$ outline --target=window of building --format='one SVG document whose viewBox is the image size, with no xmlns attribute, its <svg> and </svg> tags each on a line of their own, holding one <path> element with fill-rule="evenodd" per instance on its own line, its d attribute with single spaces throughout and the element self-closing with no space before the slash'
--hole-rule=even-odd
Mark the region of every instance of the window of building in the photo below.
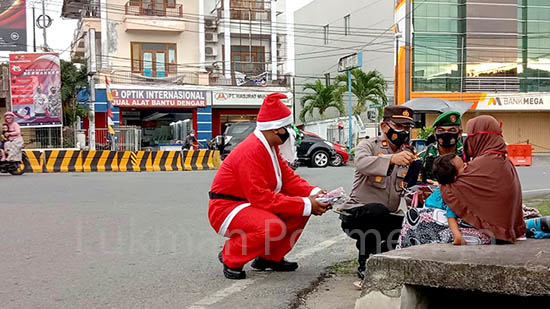
<svg viewBox="0 0 550 309">
<path fill-rule="evenodd" d="M 323 25 L 324 39 L 324 44 L 328 44 L 329 42 L 329 26 L 328 24 L 324 26 Z"/>
<path fill-rule="evenodd" d="M 344 17 L 344 31 L 346 36 L 350 34 L 350 16 L 349 14 Z"/>
<path fill-rule="evenodd" d="M 265 1 L 263 0 L 230 0 L 230 13 L 231 19 L 242 20 L 269 20 L 270 16 L 269 12 L 266 8 Z M 222 9 L 223 7 L 223 0 L 222 2 Z"/>
<path fill-rule="evenodd" d="M 152 43 L 132 42 L 131 45 L 132 72 L 141 74 L 148 77 L 164 77 L 176 74 L 177 72 L 177 63 L 176 44 L 156 43 Z"/>
<path fill-rule="evenodd" d="M 173 10 L 168 10 L 176 8 L 176 0 L 130 0 L 127 5 L 125 9 L 127 14 L 134 15 L 157 16 L 170 16 L 174 14 Z"/>
<path fill-rule="evenodd" d="M 231 57 L 232 67 L 233 71 L 250 74 L 257 74 L 265 72 L 265 50 L 263 46 L 231 46 Z"/>
<path fill-rule="evenodd" d="M 330 79 L 330 73 L 326 73 L 324 74 L 325 78 L 325 84 L 327 87 L 331 84 Z"/>
</svg>

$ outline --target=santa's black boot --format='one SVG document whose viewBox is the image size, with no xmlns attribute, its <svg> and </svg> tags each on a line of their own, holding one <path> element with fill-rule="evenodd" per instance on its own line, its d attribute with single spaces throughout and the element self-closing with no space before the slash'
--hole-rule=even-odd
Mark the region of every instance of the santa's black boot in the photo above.
<svg viewBox="0 0 550 309">
<path fill-rule="evenodd" d="M 218 256 L 219 261 L 223 264 L 223 272 L 224 276 L 228 279 L 236 280 L 245 279 L 246 275 L 245 271 L 241 268 L 230 268 L 223 262 L 223 258 L 222 253 L 221 251 Z"/>
</svg>

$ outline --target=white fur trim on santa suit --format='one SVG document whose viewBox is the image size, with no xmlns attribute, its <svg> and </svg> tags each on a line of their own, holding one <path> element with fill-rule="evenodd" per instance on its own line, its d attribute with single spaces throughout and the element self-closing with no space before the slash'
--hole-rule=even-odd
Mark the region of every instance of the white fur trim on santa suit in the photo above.
<svg viewBox="0 0 550 309">
<path fill-rule="evenodd" d="M 322 191 L 321 189 L 322 188 L 316 187 L 310 192 L 310 196 L 312 196 Z"/>
<path fill-rule="evenodd" d="M 225 219 L 222 224 L 218 232 L 219 235 L 224 236 L 227 232 L 228 229 L 231 222 L 238 213 L 243 209 L 251 205 L 250 203 L 246 203 L 240 205 L 233 209 Z"/>
<path fill-rule="evenodd" d="M 293 118 L 292 115 L 290 115 L 286 117 L 281 119 L 271 121 L 263 122 L 257 122 L 257 129 L 261 130 L 262 131 L 282 128 L 289 125 L 293 122 Z"/>
</svg>

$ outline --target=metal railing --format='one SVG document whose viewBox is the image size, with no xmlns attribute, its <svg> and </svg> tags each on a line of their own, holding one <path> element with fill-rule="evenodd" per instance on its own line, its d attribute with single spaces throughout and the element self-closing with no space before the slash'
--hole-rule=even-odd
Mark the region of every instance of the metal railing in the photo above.
<svg viewBox="0 0 550 309">
<path fill-rule="evenodd" d="M 126 3 L 125 8 L 125 14 L 135 16 L 148 16 L 171 17 L 176 17 L 183 18 L 183 7 L 181 4 L 177 4 L 173 7 L 169 7 L 164 3 L 148 3 L 130 0 Z"/>
<path fill-rule="evenodd" d="M 465 80 L 464 90 L 468 92 L 519 92 L 520 88 L 520 85 L 518 77 L 466 77 Z"/>
<path fill-rule="evenodd" d="M 142 133 L 141 128 L 137 127 L 130 126 L 128 127 L 116 127 L 114 136 L 109 136 L 107 128 L 100 128 L 96 129 L 96 150 L 128 151 L 137 151 L 141 150 L 141 141 Z"/>
<path fill-rule="evenodd" d="M 209 84 L 217 86 L 242 86 L 261 87 L 265 86 L 282 87 L 286 87 L 290 86 L 290 80 L 289 76 L 279 76 L 279 79 L 272 80 L 271 73 L 267 73 L 267 78 L 265 84 L 256 83 L 251 80 L 257 80 L 257 76 L 247 76 L 250 81 L 243 80 L 236 75 L 234 70 L 231 74 L 231 78 L 226 78 L 221 70 L 217 70 L 209 75 Z"/>
<path fill-rule="evenodd" d="M 41 149 L 58 148 L 62 148 L 61 127 L 45 127 L 43 128 L 22 128 L 21 130 L 22 136 L 24 140 L 24 148 L 29 149 Z"/>
<path fill-rule="evenodd" d="M 184 72 L 176 73 L 176 68 L 175 67 L 170 71 L 165 73 L 170 75 L 166 77 L 152 77 L 144 76 L 138 73 L 134 73 L 119 71 L 115 71 L 108 75 L 111 83 L 144 84 L 158 84 L 163 82 L 182 85 L 186 84 L 195 85 L 199 85 L 199 74 L 195 72 Z M 102 78 L 98 78 L 96 82 L 101 82 Z"/>
</svg>

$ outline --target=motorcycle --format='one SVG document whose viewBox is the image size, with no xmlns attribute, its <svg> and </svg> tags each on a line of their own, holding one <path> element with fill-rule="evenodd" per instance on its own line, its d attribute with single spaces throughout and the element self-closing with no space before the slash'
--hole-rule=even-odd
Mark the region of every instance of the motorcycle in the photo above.
<svg viewBox="0 0 550 309">
<path fill-rule="evenodd" d="M 24 173 L 24 169 L 22 163 L 19 161 L 0 161 L 0 173 L 9 173 L 12 175 L 23 175 Z"/>
<path fill-rule="evenodd" d="M 0 173 L 8 173 L 12 175 L 16 175 L 17 176 L 22 175 L 25 173 L 24 168 L 24 166 L 30 166 L 30 164 L 27 156 L 23 151 L 22 156 L 22 161 L 0 161 Z"/>
</svg>

